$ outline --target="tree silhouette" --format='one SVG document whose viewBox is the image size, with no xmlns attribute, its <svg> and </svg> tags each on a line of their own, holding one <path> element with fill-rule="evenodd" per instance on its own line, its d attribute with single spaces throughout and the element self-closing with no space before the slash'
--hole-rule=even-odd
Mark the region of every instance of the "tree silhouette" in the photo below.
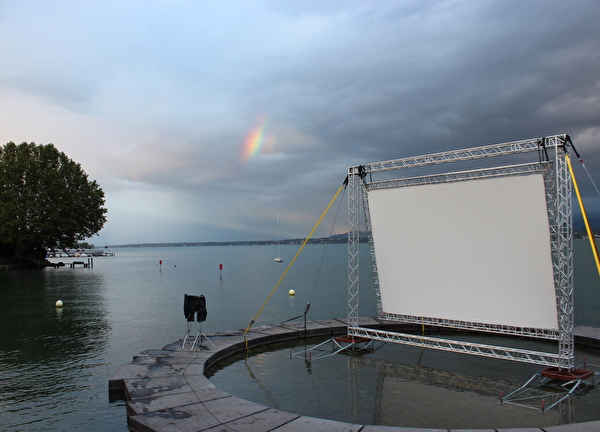
<svg viewBox="0 0 600 432">
<path fill-rule="evenodd" d="M 53 144 L 37 145 L 33 143 L 23 143 L 19 145 L 10 142 L 0 148 L 0 254 L 42 260 L 45 256 L 46 249 L 71 247 L 78 241 L 92 236 L 100 230 L 106 221 L 107 210 L 104 206 L 104 192 L 95 180 L 91 182 L 80 165 L 55 148 Z"/>
</svg>

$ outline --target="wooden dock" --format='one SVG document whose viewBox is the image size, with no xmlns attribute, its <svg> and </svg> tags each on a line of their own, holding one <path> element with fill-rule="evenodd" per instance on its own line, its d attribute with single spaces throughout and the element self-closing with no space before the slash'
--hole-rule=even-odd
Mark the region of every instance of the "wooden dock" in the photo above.
<svg viewBox="0 0 600 432">
<path fill-rule="evenodd" d="M 84 268 L 94 268 L 93 257 L 88 257 L 86 261 L 78 261 L 66 262 L 62 261 L 54 262 L 47 259 L 44 265 L 46 267 L 51 267 L 56 268 L 69 266 L 71 268 L 75 268 L 79 267 Z"/>
<path fill-rule="evenodd" d="M 70 268 L 76 268 L 77 266 L 81 266 L 85 268 L 89 268 L 93 267 L 93 258 L 88 258 L 87 262 L 81 261 L 74 261 L 70 264 Z"/>
</svg>

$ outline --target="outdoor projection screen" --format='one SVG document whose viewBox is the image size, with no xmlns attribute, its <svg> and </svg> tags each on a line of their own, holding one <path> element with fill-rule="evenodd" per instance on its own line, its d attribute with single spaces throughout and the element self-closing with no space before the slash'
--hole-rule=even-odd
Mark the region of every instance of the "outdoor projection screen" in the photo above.
<svg viewBox="0 0 600 432">
<path fill-rule="evenodd" d="M 431 318 L 540 329 L 558 329 L 557 312 L 544 181 L 541 174 L 528 175 L 372 190 L 367 192 L 381 296 L 382 312 L 422 318 Z"/>
</svg>

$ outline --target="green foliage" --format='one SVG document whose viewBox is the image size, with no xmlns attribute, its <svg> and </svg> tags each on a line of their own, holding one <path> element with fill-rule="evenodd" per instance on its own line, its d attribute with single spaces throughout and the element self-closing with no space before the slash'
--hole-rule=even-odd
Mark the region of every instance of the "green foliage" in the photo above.
<svg viewBox="0 0 600 432">
<path fill-rule="evenodd" d="M 23 143 L 19 145 L 10 142 L 0 148 L 0 243 L 6 250 L 12 248 L 16 257 L 28 255 L 39 259 L 47 248 L 58 248 L 69 247 L 84 239 L 92 236 L 100 230 L 106 221 L 106 211 L 103 189 L 94 181 L 90 181 L 80 165 L 67 157 L 63 152 L 59 152 L 52 144 L 42 145 Z"/>
<path fill-rule="evenodd" d="M 87 242 L 78 242 L 74 247 L 74 248 L 79 249 L 95 249 L 95 245 Z"/>
</svg>

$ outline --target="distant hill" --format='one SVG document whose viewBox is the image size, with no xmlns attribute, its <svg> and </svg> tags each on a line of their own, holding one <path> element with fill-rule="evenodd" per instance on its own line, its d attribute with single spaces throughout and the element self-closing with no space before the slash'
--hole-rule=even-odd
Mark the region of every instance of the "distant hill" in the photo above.
<svg viewBox="0 0 600 432">
<path fill-rule="evenodd" d="M 118 245 L 109 246 L 115 248 L 138 247 L 187 247 L 210 246 L 242 246 L 265 245 L 277 245 L 277 240 L 266 240 L 264 241 L 239 241 L 217 242 L 183 242 L 161 243 L 141 243 Z M 347 233 L 343 233 L 327 237 L 315 238 L 311 238 L 306 244 L 332 244 L 347 243 Z M 305 240 L 305 238 L 297 238 L 295 239 L 282 239 L 279 241 L 280 245 L 301 245 Z M 361 231 L 359 241 L 362 242 L 367 242 L 367 234 Z"/>
<path fill-rule="evenodd" d="M 580 214 L 576 214 L 578 215 L 574 215 L 573 220 L 574 238 L 582 238 L 587 237 L 587 234 L 583 220 Z M 589 222 L 595 237 L 600 237 L 600 213 L 589 213 L 588 216 Z"/>
<path fill-rule="evenodd" d="M 261 241 L 237 241 L 215 242 L 181 242 L 159 243 L 140 243 L 117 245 L 109 246 L 114 248 L 137 247 L 187 247 L 210 246 L 241 246 L 264 245 L 277 245 L 277 240 L 265 240 Z M 314 238 L 309 239 L 308 244 L 338 244 L 347 242 L 347 232 L 326 237 Z M 583 221 L 580 215 L 576 215 L 573 219 L 574 238 L 578 239 L 587 237 L 587 235 Z M 600 237 L 600 214 L 597 213 L 589 216 L 590 224 L 596 237 Z M 301 245 L 305 240 L 305 238 L 297 238 L 293 239 L 280 239 L 280 245 Z M 368 238 L 366 232 L 360 232 L 360 237 L 359 241 L 362 243 L 367 242 Z"/>
</svg>

